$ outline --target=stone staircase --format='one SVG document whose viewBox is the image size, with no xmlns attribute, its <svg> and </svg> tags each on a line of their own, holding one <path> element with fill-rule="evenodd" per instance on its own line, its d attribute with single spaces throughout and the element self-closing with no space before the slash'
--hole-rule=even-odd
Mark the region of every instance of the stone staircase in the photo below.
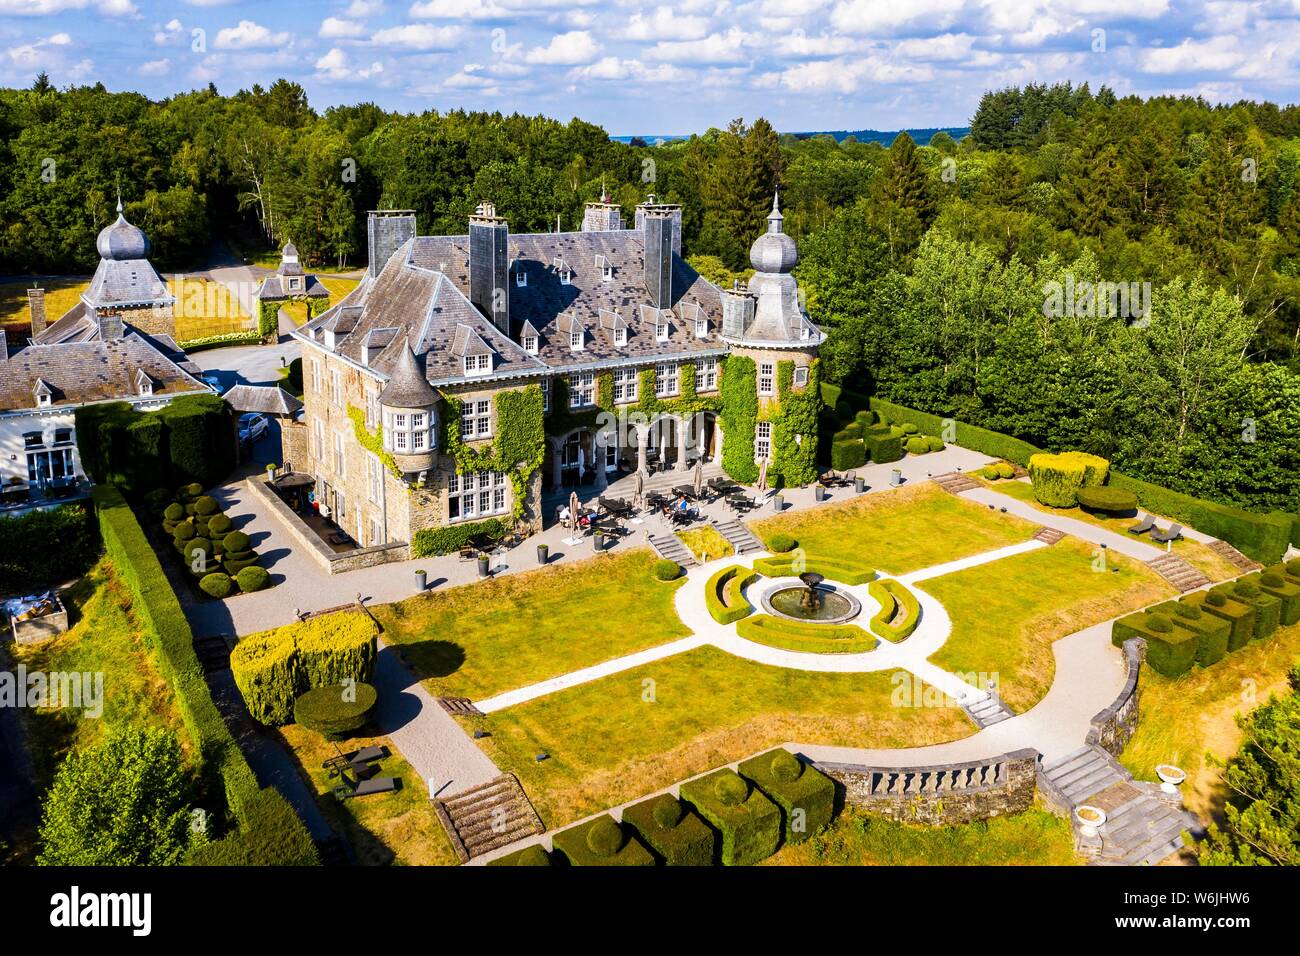
<svg viewBox="0 0 1300 956">
<path fill-rule="evenodd" d="M 749 530 L 746 526 L 737 519 L 732 518 L 721 521 L 715 519 L 710 523 L 730 544 L 737 555 L 742 555 L 750 552 L 763 550 L 763 545 Z"/>
<path fill-rule="evenodd" d="M 1220 540 L 1215 540 L 1208 544 L 1209 549 L 1219 554 L 1243 572 L 1250 572 L 1263 569 L 1263 565 L 1247 556 L 1227 542 Z"/>
<path fill-rule="evenodd" d="M 450 838 L 455 851 L 462 862 L 522 839 L 545 832 L 545 827 L 516 777 L 511 774 L 504 774 L 491 781 L 471 788 L 444 799 L 434 798 L 435 812 Z"/>
<path fill-rule="evenodd" d="M 960 472 L 951 472 L 941 475 L 935 476 L 931 479 L 944 490 L 953 494 L 959 494 L 966 491 L 982 487 L 979 483 L 968 475 Z"/>
<path fill-rule="evenodd" d="M 1055 544 L 1067 535 L 1063 532 L 1054 528 L 1042 527 L 1033 535 L 1033 539 L 1041 541 L 1049 545 Z"/>
<path fill-rule="evenodd" d="M 205 674 L 209 674 L 229 668 L 230 662 L 231 649 L 227 640 L 224 636 L 216 635 L 193 638 L 193 644 L 196 655 Z"/>
<path fill-rule="evenodd" d="M 1166 553 L 1145 563 L 1183 592 L 1195 590 L 1209 584 L 1210 580 L 1200 571 L 1183 559 L 1171 553 Z"/>
<path fill-rule="evenodd" d="M 1014 714 L 996 694 L 991 693 L 986 697 L 969 704 L 960 705 L 973 722 L 981 729 L 997 724 L 1014 716 Z"/>
<path fill-rule="evenodd" d="M 1039 768 L 1039 787 L 1059 811 L 1068 814 L 1076 833 L 1076 843 L 1081 853 L 1095 865 L 1156 865 L 1184 848 L 1183 831 L 1197 832 L 1199 825 L 1193 817 L 1179 808 L 1176 796 L 1163 795 L 1156 785 L 1134 781 L 1130 774 L 1107 752 L 1099 746 L 1090 745 L 1053 760 L 1044 761 Z M 1104 810 L 1107 818 L 1095 837 L 1084 835 L 1072 811 L 1084 804 Z"/>
<path fill-rule="evenodd" d="M 658 535 L 648 532 L 647 536 L 648 542 L 653 550 L 662 558 L 673 561 L 684 567 L 691 567 L 697 565 L 697 561 L 693 554 L 675 534 L 664 534 Z"/>
</svg>

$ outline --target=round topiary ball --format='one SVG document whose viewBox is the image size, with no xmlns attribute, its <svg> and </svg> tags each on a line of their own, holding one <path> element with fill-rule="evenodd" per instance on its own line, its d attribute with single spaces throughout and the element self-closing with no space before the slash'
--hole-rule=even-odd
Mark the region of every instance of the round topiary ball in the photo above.
<svg viewBox="0 0 1300 956">
<path fill-rule="evenodd" d="M 1015 477 L 1015 469 L 1013 465 L 1004 462 L 995 466 L 1000 478 L 1009 479 Z"/>
<path fill-rule="evenodd" d="M 586 836 L 586 843 L 591 852 L 598 856 L 609 857 L 616 855 L 623 845 L 623 833 L 621 827 L 612 817 L 604 816 L 595 821 L 589 829 Z"/>
<path fill-rule="evenodd" d="M 203 490 L 202 485 L 196 482 L 184 486 L 183 491 L 185 495 L 192 498 L 196 498 L 202 494 Z"/>
<path fill-rule="evenodd" d="M 906 440 L 905 445 L 906 451 L 910 454 L 923 454 L 929 452 L 929 447 L 925 438 L 918 435 L 914 435 Z"/>
<path fill-rule="evenodd" d="M 211 495 L 202 495 L 196 499 L 195 506 L 197 514 L 207 516 L 215 514 L 220 510 L 217 501 Z"/>
<path fill-rule="evenodd" d="M 1148 616 L 1147 623 L 1148 628 L 1153 632 L 1162 634 L 1171 632 L 1173 628 L 1173 623 L 1169 616 L 1159 613 L 1153 613 Z"/>
<path fill-rule="evenodd" d="M 664 829 L 671 829 L 677 826 L 684 814 L 684 809 L 680 801 L 670 794 L 663 794 L 656 798 L 651 810 L 652 817 L 658 825 Z"/>
<path fill-rule="evenodd" d="M 1234 590 L 1237 595 L 1246 598 L 1254 598 L 1259 596 L 1260 592 L 1258 586 L 1252 582 L 1242 581 L 1236 584 Z"/>
<path fill-rule="evenodd" d="M 1214 607 L 1225 607 L 1227 599 L 1223 593 L 1216 591 L 1211 591 L 1206 596 L 1205 603 Z"/>
<path fill-rule="evenodd" d="M 718 778 L 714 785 L 714 794 L 717 800 L 725 806 L 735 806 L 744 802 L 748 795 L 748 786 L 743 779 L 732 772 Z"/>
<path fill-rule="evenodd" d="M 163 517 L 169 521 L 178 522 L 185 517 L 185 511 L 183 506 L 177 502 L 173 502 L 164 509 Z"/>
<path fill-rule="evenodd" d="M 946 446 L 943 440 L 937 436 L 924 436 L 930 452 L 935 452 L 944 450 Z"/>
<path fill-rule="evenodd" d="M 534 844 L 521 851 L 516 859 L 516 866 L 550 866 L 551 862 L 549 857 L 545 851 L 541 846 Z"/>
<path fill-rule="evenodd" d="M 676 562 L 665 559 L 660 559 L 655 562 L 652 569 L 652 574 L 656 580 L 665 582 L 675 580 L 680 576 L 681 570 L 680 566 Z"/>
<path fill-rule="evenodd" d="M 188 521 L 183 521 L 176 525 L 173 535 L 174 539 L 181 541 L 188 541 L 196 536 L 196 530 L 192 522 Z"/>
<path fill-rule="evenodd" d="M 1200 608 L 1194 604 L 1182 603 L 1181 602 L 1174 605 L 1174 613 L 1179 617 L 1190 620 L 1196 620 L 1203 616 Z"/>
<path fill-rule="evenodd" d="M 223 547 L 228 552 L 240 552 L 249 550 L 251 546 L 251 542 L 248 535 L 239 531 L 232 531 L 223 538 Z"/>
<path fill-rule="evenodd" d="M 1259 584 L 1263 586 L 1275 588 L 1283 586 L 1285 582 L 1283 576 L 1275 572 L 1267 572 L 1260 576 Z"/>
<path fill-rule="evenodd" d="M 214 537 L 219 536 L 223 537 L 231 531 L 233 527 L 233 522 L 228 516 L 222 513 L 216 513 L 208 519 L 208 526 L 211 533 Z"/>
<path fill-rule="evenodd" d="M 907 423 L 903 423 L 901 426 L 904 434 L 911 435 L 916 435 L 919 431 L 918 426 L 911 422 Z"/>
<path fill-rule="evenodd" d="M 770 765 L 770 770 L 774 778 L 781 781 L 790 782 L 797 780 L 801 775 L 804 768 L 800 761 L 787 751 L 782 750 L 773 756 Z"/>
<path fill-rule="evenodd" d="M 227 574 L 215 572 L 206 575 L 199 582 L 200 589 L 213 598 L 220 599 L 228 597 L 232 590 L 232 580 Z"/>
<path fill-rule="evenodd" d="M 255 565 L 241 568 L 235 576 L 235 580 L 241 592 L 250 593 L 264 589 L 270 585 L 270 575 L 264 568 Z"/>
<path fill-rule="evenodd" d="M 1300 576 L 1300 558 L 1296 558 L 1286 562 L 1285 567 L 1288 574 Z"/>
<path fill-rule="evenodd" d="M 797 541 L 793 536 L 783 533 L 778 533 L 771 536 L 767 541 L 768 547 L 773 553 L 787 553 L 793 550 L 797 545 Z"/>
</svg>

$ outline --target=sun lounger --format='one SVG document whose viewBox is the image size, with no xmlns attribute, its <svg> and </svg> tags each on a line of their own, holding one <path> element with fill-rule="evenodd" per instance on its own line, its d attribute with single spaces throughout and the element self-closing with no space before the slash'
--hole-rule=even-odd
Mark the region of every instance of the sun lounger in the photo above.
<svg viewBox="0 0 1300 956">
<path fill-rule="evenodd" d="M 399 790 L 399 779 L 392 777 L 376 777 L 366 780 L 350 781 L 345 776 L 343 785 L 335 788 L 334 794 L 343 800 L 383 793 L 393 792 Z"/>
<path fill-rule="evenodd" d="M 1138 524 L 1128 527 L 1127 532 L 1137 535 L 1145 534 L 1155 526 L 1155 519 L 1152 515 L 1146 515 Z"/>
<path fill-rule="evenodd" d="M 1158 528 L 1151 531 L 1151 540 L 1160 543 L 1165 543 L 1175 541 L 1182 537 L 1182 526 L 1174 522 L 1167 531 L 1162 531 Z"/>
</svg>

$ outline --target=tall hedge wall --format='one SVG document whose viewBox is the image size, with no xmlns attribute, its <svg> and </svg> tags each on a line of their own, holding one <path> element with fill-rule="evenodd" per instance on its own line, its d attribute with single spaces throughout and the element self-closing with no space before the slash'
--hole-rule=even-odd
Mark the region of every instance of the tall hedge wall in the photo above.
<svg viewBox="0 0 1300 956">
<path fill-rule="evenodd" d="M 0 593 L 23 593 L 45 588 L 83 575 L 96 559 L 100 549 L 99 533 L 92 511 L 79 504 L 68 504 L 54 509 L 30 511 L 17 517 L 0 518 Z M 33 542 L 39 542 L 40 547 L 32 547 Z"/>
</svg>

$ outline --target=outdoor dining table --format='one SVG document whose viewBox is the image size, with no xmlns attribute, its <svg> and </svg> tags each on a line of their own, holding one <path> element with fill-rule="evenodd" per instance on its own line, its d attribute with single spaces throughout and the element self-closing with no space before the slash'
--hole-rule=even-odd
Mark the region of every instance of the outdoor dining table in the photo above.
<svg viewBox="0 0 1300 956">
<path fill-rule="evenodd" d="M 689 485 L 683 485 L 672 488 L 674 494 L 694 501 L 697 497 L 693 487 Z"/>
<path fill-rule="evenodd" d="M 600 504 L 603 509 L 612 515 L 620 517 L 631 514 L 633 510 L 631 506 L 625 501 L 621 499 L 610 499 L 600 498 Z"/>
</svg>

